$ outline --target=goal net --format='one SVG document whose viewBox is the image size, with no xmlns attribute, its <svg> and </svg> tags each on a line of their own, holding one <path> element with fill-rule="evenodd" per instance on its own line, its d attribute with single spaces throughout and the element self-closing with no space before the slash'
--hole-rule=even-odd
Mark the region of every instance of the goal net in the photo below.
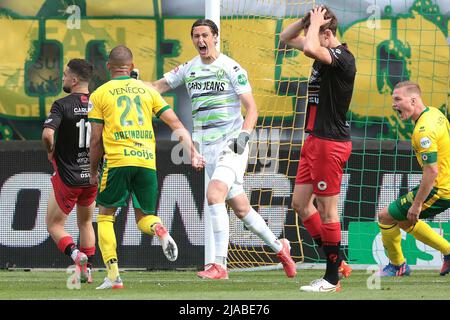
<svg viewBox="0 0 450 320">
<path fill-rule="evenodd" d="M 391 108 L 391 92 L 397 82 L 405 80 L 417 81 L 421 86 L 425 103 L 448 112 L 449 53 L 446 41 L 446 21 L 439 8 L 430 1 L 426 2 L 415 1 L 412 5 L 399 8 L 388 5 L 381 7 L 354 0 L 351 6 L 327 2 L 339 20 L 338 39 L 348 44 L 356 59 L 357 73 L 351 106 L 347 117 L 352 129 L 353 151 L 344 171 L 338 210 L 341 218 L 343 256 L 352 263 L 365 264 L 385 263 L 386 259 L 376 225 L 376 212 L 420 182 L 420 169 L 411 150 L 409 141 L 413 124 L 401 122 Z M 236 60 L 248 72 L 259 114 L 259 120 L 251 141 L 251 148 L 245 183 L 245 189 L 252 205 L 266 221 L 276 236 L 289 238 L 295 262 L 325 262 L 324 258 L 291 207 L 295 177 L 304 136 L 303 129 L 306 103 L 307 83 L 313 61 L 299 52 L 280 43 L 279 34 L 288 25 L 303 16 L 315 5 L 315 1 L 263 0 L 221 0 L 221 51 Z M 228 265 L 232 268 L 246 268 L 279 264 L 275 254 L 260 239 L 245 228 L 240 221 L 231 221 Z M 404 235 L 406 256 L 431 262 L 435 256 Z M 448 222 L 448 212 L 440 216 L 441 221 Z M 434 227 L 446 230 L 442 224 Z M 234 214 L 230 214 L 230 219 L 235 220 Z"/>
<path fill-rule="evenodd" d="M 279 35 L 285 25 L 297 17 L 302 16 L 313 7 L 313 1 L 306 1 L 289 4 L 285 1 L 243 1 L 221 0 L 221 51 L 236 60 L 248 72 L 254 95 L 258 107 L 259 119 L 251 140 L 249 162 L 245 183 L 245 189 L 252 205 L 266 221 L 276 236 L 285 237 L 290 240 L 292 256 L 296 262 L 304 261 L 303 242 L 303 234 L 299 220 L 290 205 L 296 171 L 299 158 L 298 154 L 303 138 L 303 122 L 305 111 L 306 85 L 311 63 L 292 50 L 288 50 L 279 43 Z M 257 236 L 247 230 L 239 220 L 229 224 L 235 228 L 230 230 L 229 261 L 230 268 L 244 268 L 279 264 L 276 255 Z M 231 219 L 237 219 L 234 214 L 230 214 Z"/>
</svg>

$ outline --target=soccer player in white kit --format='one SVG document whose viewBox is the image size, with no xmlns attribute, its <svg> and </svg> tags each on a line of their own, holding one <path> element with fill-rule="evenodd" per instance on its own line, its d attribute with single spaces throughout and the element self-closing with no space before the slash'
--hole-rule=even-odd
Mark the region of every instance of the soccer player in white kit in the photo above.
<svg viewBox="0 0 450 320">
<path fill-rule="evenodd" d="M 164 77 L 151 84 L 160 94 L 185 84 L 192 103 L 193 131 L 193 140 L 197 142 L 206 161 L 206 173 L 210 178 L 206 194 L 214 237 L 215 261 L 206 265 L 204 270 L 196 274 L 201 278 L 210 279 L 229 279 L 226 265 L 229 236 L 229 218 L 225 203 L 229 204 L 238 218 L 242 220 L 247 229 L 259 236 L 265 243 L 273 249 L 283 266 L 287 277 L 296 276 L 296 266 L 290 254 L 290 245 L 288 239 L 277 239 L 260 215 L 251 207 L 243 187 L 243 179 L 247 165 L 249 148 L 248 141 L 258 118 L 257 109 L 251 90 L 246 71 L 234 60 L 216 50 L 218 31 L 216 24 L 208 19 L 199 19 L 192 25 L 191 38 L 199 55 L 165 74 Z M 241 112 L 241 102 L 246 110 L 246 116 L 244 121 Z"/>
</svg>

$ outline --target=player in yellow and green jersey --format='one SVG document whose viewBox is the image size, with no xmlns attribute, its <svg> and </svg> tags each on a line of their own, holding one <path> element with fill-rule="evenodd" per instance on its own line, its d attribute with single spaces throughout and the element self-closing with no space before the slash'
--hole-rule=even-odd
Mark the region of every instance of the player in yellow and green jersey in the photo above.
<svg viewBox="0 0 450 320">
<path fill-rule="evenodd" d="M 412 235 L 418 240 L 439 251 L 444 255 L 444 262 L 439 275 L 447 275 L 450 271 L 450 243 L 437 233 L 427 224 L 418 218 L 430 218 L 450 208 L 450 128 L 449 121 L 438 109 L 425 106 L 422 101 L 420 87 L 415 83 L 407 81 L 396 84 L 393 93 L 393 109 L 397 112 L 400 119 L 405 121 L 411 118 L 415 123 L 412 138 L 412 146 L 423 172 L 421 184 L 402 196 L 381 211 L 378 215 L 379 225 L 381 232 L 383 244 L 390 260 L 389 264 L 380 272 L 380 276 L 401 276 L 410 274 L 410 270 L 403 255 L 401 247 L 401 228 Z"/>
<path fill-rule="evenodd" d="M 164 253 L 171 262 L 177 259 L 177 245 L 156 215 L 156 207 L 158 191 L 156 168 L 155 139 L 152 124 L 153 113 L 167 124 L 179 136 L 180 140 L 191 156 L 192 166 L 197 169 L 203 168 L 204 160 L 195 148 L 189 134 L 174 112 L 156 90 L 146 87 L 142 82 L 130 77 L 130 72 L 134 69 L 132 51 L 124 46 L 118 46 L 111 50 L 107 66 L 111 74 L 111 80 L 95 90 L 90 96 L 88 117 L 91 125 L 90 152 L 90 175 L 92 184 L 98 184 L 97 204 L 99 205 L 99 214 L 97 220 L 99 245 L 108 273 L 103 283 L 97 289 L 111 289 L 123 288 L 123 283 L 119 275 L 116 248 L 116 240 L 113 226 L 116 209 L 127 205 L 128 197 L 132 197 L 138 227 L 142 232 L 159 237 Z M 104 160 L 100 180 L 98 170 L 99 162 L 104 155 Z"/>
</svg>

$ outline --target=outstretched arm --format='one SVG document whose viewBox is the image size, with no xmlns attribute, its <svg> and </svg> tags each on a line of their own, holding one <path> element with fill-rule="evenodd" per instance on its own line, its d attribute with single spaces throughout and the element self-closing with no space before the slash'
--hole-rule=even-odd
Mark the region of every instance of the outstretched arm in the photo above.
<svg viewBox="0 0 450 320">
<path fill-rule="evenodd" d="M 165 78 L 162 78 L 156 81 L 152 82 L 141 81 L 146 85 L 154 89 L 160 93 L 161 94 L 171 90 L 172 89 Z"/>
<path fill-rule="evenodd" d="M 182 144 L 185 150 L 189 153 L 191 160 L 191 164 L 195 169 L 200 170 L 205 167 L 205 161 L 202 155 L 201 156 L 195 147 L 190 135 L 190 134 L 176 115 L 172 109 L 168 109 L 162 113 L 159 118 L 167 124 L 177 136 L 179 140 Z"/>
</svg>

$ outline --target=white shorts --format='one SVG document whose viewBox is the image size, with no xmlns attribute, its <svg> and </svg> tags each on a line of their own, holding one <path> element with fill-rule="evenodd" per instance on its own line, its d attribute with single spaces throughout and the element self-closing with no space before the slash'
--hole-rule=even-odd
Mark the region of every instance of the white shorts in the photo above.
<svg viewBox="0 0 450 320">
<path fill-rule="evenodd" d="M 226 199 L 227 200 L 231 199 L 238 195 L 244 193 L 243 183 L 244 179 L 243 180 L 248 161 L 249 147 L 248 143 L 245 150 L 241 156 L 233 152 L 228 146 L 226 140 L 218 143 L 210 145 L 203 145 L 201 152 L 206 161 L 206 172 L 211 180 L 215 179 L 224 182 L 228 188 L 228 193 Z"/>
</svg>

